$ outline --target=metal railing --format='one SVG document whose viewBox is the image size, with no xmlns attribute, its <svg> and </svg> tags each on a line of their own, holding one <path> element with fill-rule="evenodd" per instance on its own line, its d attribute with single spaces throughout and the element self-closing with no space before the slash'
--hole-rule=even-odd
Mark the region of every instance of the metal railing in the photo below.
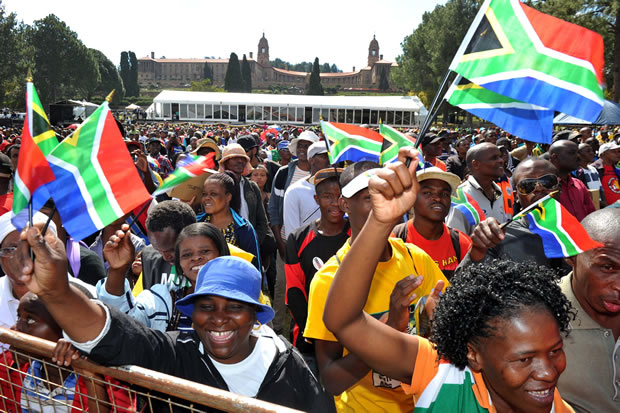
<svg viewBox="0 0 620 413">
<path fill-rule="evenodd" d="M 71 367 L 61 367 L 50 361 L 56 343 L 0 327 L 0 342 L 11 345 L 9 350 L 0 354 L 0 411 L 20 412 L 24 409 L 33 412 L 78 412 L 82 411 L 99 412 L 126 412 L 181 411 L 202 412 L 209 408 L 230 412 L 242 412 L 261 413 L 272 412 L 293 413 L 299 411 L 172 376 L 136 366 L 125 366 L 116 368 L 104 367 L 82 358 L 73 361 Z M 72 373 L 78 373 L 80 378 L 76 384 L 68 379 Z"/>
</svg>

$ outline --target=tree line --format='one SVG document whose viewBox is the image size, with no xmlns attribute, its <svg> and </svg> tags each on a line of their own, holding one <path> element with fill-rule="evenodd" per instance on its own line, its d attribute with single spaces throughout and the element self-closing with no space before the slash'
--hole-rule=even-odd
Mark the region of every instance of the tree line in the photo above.
<svg viewBox="0 0 620 413">
<path fill-rule="evenodd" d="M 51 14 L 28 25 L 19 20 L 15 13 L 8 13 L 0 0 L 0 107 L 24 108 L 25 82 L 27 73 L 31 71 L 40 99 L 44 105 L 67 99 L 83 99 L 90 100 L 96 97 L 106 97 L 113 89 L 117 89 L 112 104 L 119 104 L 124 96 L 137 96 L 139 92 L 137 85 L 137 60 L 133 52 L 125 53 L 128 71 L 120 73 L 116 66 L 99 50 L 88 48 L 66 24 L 55 15 Z"/>
</svg>

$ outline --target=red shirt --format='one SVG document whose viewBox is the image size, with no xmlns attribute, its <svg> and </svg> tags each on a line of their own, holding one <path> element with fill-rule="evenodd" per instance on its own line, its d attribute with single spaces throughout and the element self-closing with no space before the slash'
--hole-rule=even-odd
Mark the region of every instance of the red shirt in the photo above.
<svg viewBox="0 0 620 413">
<path fill-rule="evenodd" d="M 428 240 L 418 233 L 413 225 L 413 221 L 409 220 L 406 224 L 407 230 L 406 242 L 416 245 L 427 253 L 437 264 L 441 270 L 448 270 L 452 271 L 456 269 L 458 265 L 464 258 L 468 252 L 472 244 L 471 238 L 457 229 L 459 233 L 460 257 L 456 257 L 456 253 L 451 239 L 449 229 L 444 222 L 444 231 L 440 238 L 436 240 Z"/>
<path fill-rule="evenodd" d="M 604 191 L 605 199 L 608 205 L 610 205 L 620 199 L 620 184 L 618 175 L 615 169 L 612 165 L 604 165 L 604 172 L 601 178 L 601 183 Z"/>
<path fill-rule="evenodd" d="M 559 202 L 574 216 L 580 221 L 590 213 L 596 211 L 590 194 L 586 186 L 580 180 L 569 175 L 568 177 L 568 181 L 565 181 L 560 178 L 560 190 Z"/>
</svg>

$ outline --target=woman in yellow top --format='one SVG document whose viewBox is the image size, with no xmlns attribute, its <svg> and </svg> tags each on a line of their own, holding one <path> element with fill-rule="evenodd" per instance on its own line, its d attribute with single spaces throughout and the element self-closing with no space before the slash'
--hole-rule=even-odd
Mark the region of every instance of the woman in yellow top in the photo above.
<svg viewBox="0 0 620 413">
<path fill-rule="evenodd" d="M 402 148 L 399 154 L 400 163 L 391 164 L 371 179 L 369 187 L 372 205 L 372 211 L 360 235 L 343 261 L 333 281 L 325 306 L 324 322 L 342 344 L 371 367 L 385 375 L 411 385 L 402 387 L 415 398 L 417 412 L 572 412 L 571 408 L 562 400 L 556 389 L 557 380 L 566 367 L 562 335 L 567 329 L 572 314 L 570 304 L 553 281 L 554 272 L 531 264 L 496 261 L 490 264 L 470 267 L 458 274 L 437 305 L 432 325 L 433 330 L 430 342 L 422 337 L 405 334 L 389 327 L 362 311 L 380 252 L 374 246 L 385 242 L 397 220 L 414 204 L 419 186 L 416 179 L 417 151 L 411 148 Z M 408 283 L 404 283 L 402 293 L 415 298 L 415 290 L 421 282 L 421 277 L 411 277 Z M 406 157 L 414 160 L 408 168 L 404 163 Z"/>
</svg>

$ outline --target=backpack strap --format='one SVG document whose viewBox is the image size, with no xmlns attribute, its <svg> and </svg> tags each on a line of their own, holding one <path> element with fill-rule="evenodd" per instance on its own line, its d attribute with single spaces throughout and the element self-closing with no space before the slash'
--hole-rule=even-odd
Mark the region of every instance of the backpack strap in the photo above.
<svg viewBox="0 0 620 413">
<path fill-rule="evenodd" d="M 461 256 L 461 248 L 459 240 L 460 239 L 460 235 L 458 231 L 458 230 L 448 227 L 449 232 L 450 236 L 453 246 L 457 260 L 458 261 L 460 262 Z"/>
</svg>

